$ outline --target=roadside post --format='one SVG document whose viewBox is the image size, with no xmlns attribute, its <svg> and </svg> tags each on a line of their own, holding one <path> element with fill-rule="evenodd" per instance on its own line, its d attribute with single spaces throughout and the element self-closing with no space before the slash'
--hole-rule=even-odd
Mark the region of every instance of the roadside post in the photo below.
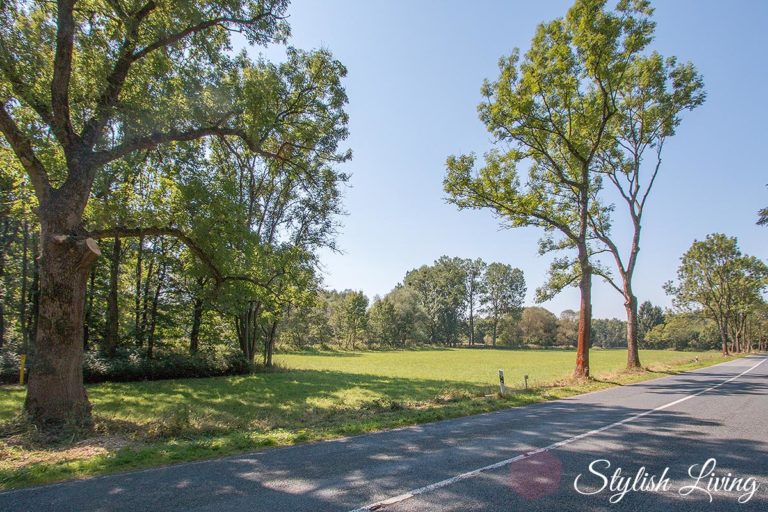
<svg viewBox="0 0 768 512">
<path fill-rule="evenodd" d="M 503 369 L 499 369 L 498 373 L 499 375 L 500 396 L 504 396 L 505 394 L 504 372 Z"/>
<path fill-rule="evenodd" d="M 524 385 L 526 391 L 528 388 L 528 378 L 529 378 L 528 374 L 525 374 L 524 377 Z"/>
</svg>

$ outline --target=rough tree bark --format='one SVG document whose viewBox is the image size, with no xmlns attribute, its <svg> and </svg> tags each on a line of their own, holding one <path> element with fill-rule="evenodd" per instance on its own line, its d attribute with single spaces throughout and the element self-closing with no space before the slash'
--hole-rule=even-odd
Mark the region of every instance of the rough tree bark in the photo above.
<svg viewBox="0 0 768 512">
<path fill-rule="evenodd" d="M 592 269 L 585 251 L 580 250 L 580 262 L 581 274 L 579 283 L 580 297 L 580 305 L 577 344 L 577 350 L 576 367 L 574 371 L 574 376 L 581 378 L 589 377 L 590 373 L 589 362 L 589 349 L 590 345 L 592 308 L 591 301 L 592 275 Z"/>
</svg>

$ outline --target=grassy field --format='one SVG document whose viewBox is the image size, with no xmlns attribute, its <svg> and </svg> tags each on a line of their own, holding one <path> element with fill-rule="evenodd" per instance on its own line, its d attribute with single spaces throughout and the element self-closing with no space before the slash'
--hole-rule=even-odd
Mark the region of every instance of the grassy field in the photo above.
<svg viewBox="0 0 768 512">
<path fill-rule="evenodd" d="M 567 380 L 574 365 L 574 351 L 521 351 L 449 349 L 383 352 L 295 354 L 277 356 L 280 371 L 235 377 L 92 385 L 87 389 L 94 407 L 95 431 L 52 445 L 17 418 L 25 391 L 19 386 L 0 387 L 0 489 L 230 454 L 265 446 L 286 445 L 313 440 L 318 440 L 523 405 L 661 376 L 667 373 L 713 364 L 725 360 L 717 353 L 641 351 L 641 358 L 650 371 L 630 373 L 621 372 L 627 355 L 623 350 L 591 351 L 592 381 L 574 382 Z M 503 398 L 497 396 L 498 368 L 504 368 L 508 387 L 514 390 Z M 523 392 L 523 375 L 528 373 L 531 389 Z"/>
</svg>

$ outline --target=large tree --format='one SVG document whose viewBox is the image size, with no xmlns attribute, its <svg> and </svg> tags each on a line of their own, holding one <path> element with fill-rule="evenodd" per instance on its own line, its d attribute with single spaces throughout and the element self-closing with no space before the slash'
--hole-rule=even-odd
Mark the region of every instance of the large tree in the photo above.
<svg viewBox="0 0 768 512">
<path fill-rule="evenodd" d="M 134 236 L 174 236 L 186 243 L 219 284 L 228 278 L 194 240 L 175 226 L 99 226 L 92 232 L 84 215 L 94 182 L 101 172 L 132 155 L 211 137 L 241 140 L 248 153 L 295 168 L 318 169 L 318 162 L 342 161 L 349 155 L 337 151 L 339 140 L 346 136 L 345 96 L 339 81 L 345 70 L 325 52 L 309 54 L 290 50 L 287 63 L 281 67 L 231 54 L 230 33 L 241 32 L 250 43 L 263 45 L 287 39 L 286 0 L 156 2 L 152 1 L 96 2 L 61 0 L 54 3 L 7 1 L 0 7 L 0 131 L 32 183 L 39 206 L 36 211 L 40 224 L 40 277 L 39 324 L 33 346 L 26 409 L 35 424 L 90 423 L 90 407 L 82 380 L 83 309 L 88 275 L 100 252 L 95 239 Z"/>
<path fill-rule="evenodd" d="M 616 89 L 616 113 L 609 127 L 607 141 L 597 156 L 597 168 L 613 186 L 623 202 L 632 227 L 628 243 L 624 244 L 610 231 L 612 207 L 597 210 L 597 214 L 590 215 L 590 222 L 597 238 L 613 257 L 619 279 L 597 267 L 596 272 L 601 274 L 609 284 L 623 296 L 626 314 L 627 368 L 640 368 L 640 361 L 638 347 L 638 301 L 633 289 L 633 281 L 639 254 L 643 217 L 649 196 L 661 167 L 663 146 L 681 122 L 681 112 L 691 110 L 703 103 L 705 96 L 701 77 L 691 63 L 681 64 L 673 58 L 665 59 L 657 53 L 633 59 L 624 73 L 624 78 Z"/>
<path fill-rule="evenodd" d="M 650 41 L 653 25 L 648 18 L 651 11 L 646 1 L 619 1 L 615 11 L 606 10 L 605 0 L 577 0 L 564 17 L 539 26 L 528 51 L 521 61 L 517 51 L 500 61 L 500 76 L 497 81 L 483 84 L 482 92 L 486 99 L 479 107 L 480 116 L 497 143 L 510 149 L 493 151 L 485 155 L 485 166 L 475 173 L 475 156 L 448 157 L 444 187 L 450 200 L 462 208 L 491 208 L 509 227 L 532 226 L 544 229 L 548 235 L 559 233 L 560 240 L 548 239 L 541 247 L 545 250 L 574 249 L 576 254 L 573 260 L 556 259 L 550 290 L 557 292 L 565 286 L 578 282 L 581 298 L 575 376 L 588 376 L 593 263 L 591 257 L 589 216 L 599 184 L 594 172 L 597 156 L 605 144 L 609 124 L 616 113 L 617 92 L 628 68 Z M 523 185 L 516 168 L 521 163 L 530 163 L 528 179 Z"/>
<path fill-rule="evenodd" d="M 683 309 L 694 308 L 701 308 L 717 325 L 721 340 L 723 354 L 728 356 L 729 350 L 728 342 L 734 327 L 733 323 L 741 320 L 740 315 L 749 312 L 749 307 L 762 303 L 762 294 L 768 284 L 768 267 L 758 258 L 741 254 L 736 238 L 717 233 L 709 235 L 702 241 L 695 241 L 681 259 L 681 263 L 677 273 L 678 283 L 674 284 L 670 282 L 665 285 L 667 292 L 674 297 L 675 304 Z"/>
</svg>

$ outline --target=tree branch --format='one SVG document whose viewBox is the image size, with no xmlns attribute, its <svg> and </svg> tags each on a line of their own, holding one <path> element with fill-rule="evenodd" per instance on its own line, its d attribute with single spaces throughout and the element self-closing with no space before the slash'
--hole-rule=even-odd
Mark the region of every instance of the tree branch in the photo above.
<svg viewBox="0 0 768 512">
<path fill-rule="evenodd" d="M 69 90 L 72 66 L 72 59 L 75 25 L 73 11 L 75 0 L 57 0 L 57 23 L 56 46 L 54 58 L 53 77 L 51 84 L 51 102 L 53 117 L 52 130 L 67 152 L 75 138 L 71 124 L 69 105 Z"/>
<path fill-rule="evenodd" d="M 7 111 L 4 103 L 0 103 L 0 129 L 29 176 L 40 204 L 46 202 L 52 190 L 46 170 L 35 154 L 31 144 L 28 138 L 18 127 L 13 119 Z"/>
<path fill-rule="evenodd" d="M 176 238 L 181 242 L 207 267 L 216 283 L 217 287 L 227 281 L 242 281 L 247 282 L 268 290 L 271 282 L 266 283 L 262 283 L 249 276 L 239 275 L 224 275 L 215 263 L 212 257 L 194 240 L 180 229 L 172 227 L 157 227 L 131 228 L 119 226 L 106 229 L 93 231 L 83 237 L 96 239 L 111 238 L 118 236 L 125 238 L 133 237 L 154 236 L 166 236 Z"/>
</svg>

